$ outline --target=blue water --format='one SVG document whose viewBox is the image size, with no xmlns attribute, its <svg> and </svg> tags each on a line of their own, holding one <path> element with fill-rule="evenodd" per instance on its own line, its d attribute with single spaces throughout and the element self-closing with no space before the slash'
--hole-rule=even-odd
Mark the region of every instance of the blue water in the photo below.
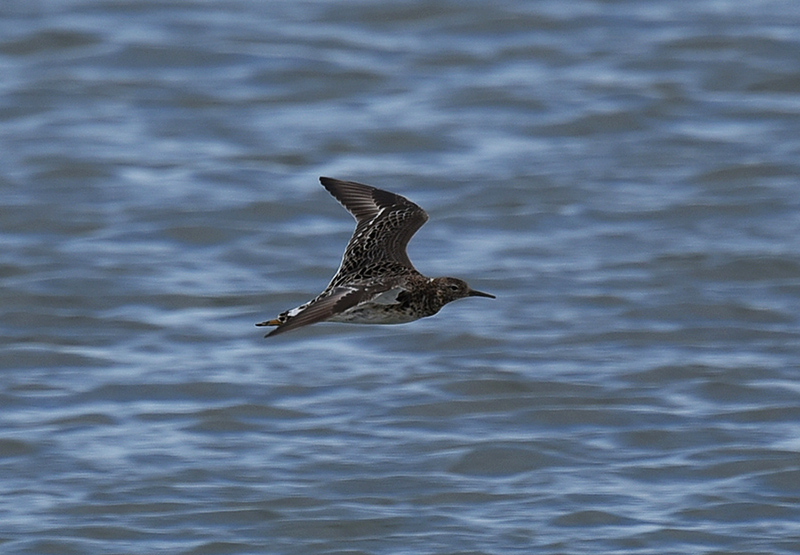
<svg viewBox="0 0 800 555">
<path fill-rule="evenodd" d="M 0 554 L 436 553 L 795 554 L 800 548 L 800 14 L 795 1 L 738 1 L 264 2 L 43 0 L 0 5 Z M 467 299 L 448 305 L 435 317 L 400 326 L 316 325 L 268 340 L 254 324 L 316 296 L 334 273 L 354 221 L 316 182 L 320 174 L 365 182 L 405 195 L 425 208 L 431 218 L 410 243 L 409 254 L 423 274 L 457 276 L 498 299 Z"/>
</svg>

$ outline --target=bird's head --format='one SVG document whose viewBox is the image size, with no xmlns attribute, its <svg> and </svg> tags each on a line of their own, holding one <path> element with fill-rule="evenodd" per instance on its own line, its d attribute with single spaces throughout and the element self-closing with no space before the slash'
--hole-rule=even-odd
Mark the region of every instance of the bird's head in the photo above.
<svg viewBox="0 0 800 555">
<path fill-rule="evenodd" d="M 495 296 L 490 294 L 471 289 L 465 281 L 451 277 L 441 277 L 432 279 L 435 286 L 437 298 L 441 301 L 442 306 L 457 299 L 473 296 L 478 296 L 482 297 L 495 298 Z"/>
</svg>

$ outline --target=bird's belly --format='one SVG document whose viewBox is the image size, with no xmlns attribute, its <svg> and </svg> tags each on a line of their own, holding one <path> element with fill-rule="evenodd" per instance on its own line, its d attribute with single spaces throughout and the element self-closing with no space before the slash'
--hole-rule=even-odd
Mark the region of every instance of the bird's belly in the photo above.
<svg viewBox="0 0 800 555">
<path fill-rule="evenodd" d="M 400 308 L 396 305 L 390 305 L 370 303 L 365 303 L 351 308 L 328 319 L 327 321 L 352 323 L 375 324 L 397 324 L 410 322 L 418 319 L 424 315 L 413 314 L 409 309 Z"/>
</svg>

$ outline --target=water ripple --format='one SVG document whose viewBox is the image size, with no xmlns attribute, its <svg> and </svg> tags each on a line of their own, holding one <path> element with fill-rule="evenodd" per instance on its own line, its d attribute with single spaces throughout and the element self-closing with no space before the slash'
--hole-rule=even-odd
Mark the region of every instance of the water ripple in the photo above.
<svg viewBox="0 0 800 555">
<path fill-rule="evenodd" d="M 250 2 L 105 2 L 78 0 L 54 4 L 7 2 L 0 5 L 0 168 L 0 285 L 0 518 L 3 553 L 397 553 L 531 553 L 794 553 L 800 539 L 798 338 L 800 283 L 798 180 L 798 16 L 794 2 L 454 3 Z M 402 193 L 426 208 L 432 217 L 410 244 L 410 256 L 426 275 L 459 275 L 498 299 L 454 302 L 433 318 L 391 327 L 320 324 L 268 342 L 252 324 L 308 299 L 324 287 L 337 265 L 354 222 L 316 183 L 320 174 L 365 181 Z"/>
</svg>

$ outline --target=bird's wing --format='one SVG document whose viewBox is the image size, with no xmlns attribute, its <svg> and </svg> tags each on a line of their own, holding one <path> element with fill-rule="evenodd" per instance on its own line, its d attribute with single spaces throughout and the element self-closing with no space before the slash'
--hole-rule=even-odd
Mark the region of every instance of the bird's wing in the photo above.
<svg viewBox="0 0 800 555">
<path fill-rule="evenodd" d="M 374 266 L 385 272 L 387 264 L 414 270 L 406 251 L 407 245 L 412 236 L 428 219 L 426 212 L 414 203 L 399 195 L 356 182 L 344 181 L 326 177 L 320 177 L 321 184 L 356 218 L 357 226 L 347 246 L 337 276 L 355 274 L 359 277 L 370 277 L 357 273 L 369 266 Z"/>
<path fill-rule="evenodd" d="M 336 287 L 327 296 L 316 299 L 295 315 L 291 317 L 285 322 L 264 336 L 269 337 L 304 326 L 323 321 L 338 313 L 348 309 L 376 294 L 375 290 L 368 288 Z"/>
</svg>

